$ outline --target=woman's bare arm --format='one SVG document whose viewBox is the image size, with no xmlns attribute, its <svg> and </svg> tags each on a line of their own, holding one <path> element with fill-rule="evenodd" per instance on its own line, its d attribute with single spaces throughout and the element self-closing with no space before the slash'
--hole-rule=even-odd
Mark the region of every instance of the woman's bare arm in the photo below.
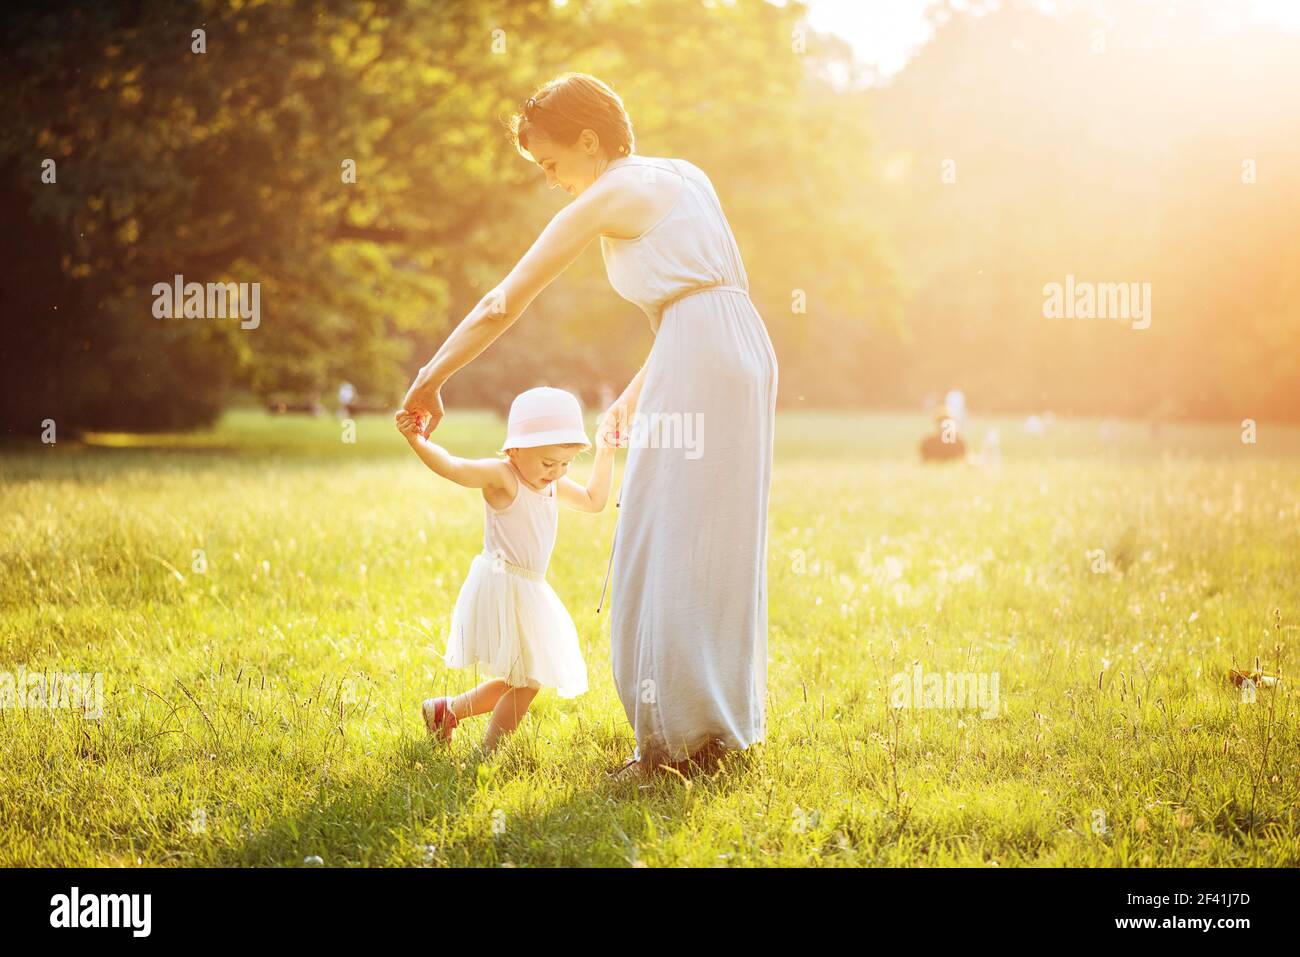
<svg viewBox="0 0 1300 957">
<path fill-rule="evenodd" d="M 404 402 L 404 409 L 435 412 L 424 434 L 431 432 L 441 414 L 441 405 L 433 399 L 443 384 L 454 374 L 478 356 L 520 316 L 543 289 L 567 268 L 599 233 L 626 231 L 629 225 L 622 221 L 640 210 L 627 201 L 626 191 L 599 180 L 593 186 L 554 216 L 531 247 L 501 283 L 481 299 L 443 344 L 430 362 L 421 369 Z"/>
<path fill-rule="evenodd" d="M 622 401 L 627 402 L 629 415 L 635 412 L 650 360 L 649 357 L 624 390 Z"/>
<path fill-rule="evenodd" d="M 608 441 L 622 448 L 630 438 L 631 423 L 639 402 L 639 398 L 647 373 L 649 362 L 648 357 L 641 369 L 636 373 L 628 385 L 602 416 L 597 427 Z"/>
</svg>

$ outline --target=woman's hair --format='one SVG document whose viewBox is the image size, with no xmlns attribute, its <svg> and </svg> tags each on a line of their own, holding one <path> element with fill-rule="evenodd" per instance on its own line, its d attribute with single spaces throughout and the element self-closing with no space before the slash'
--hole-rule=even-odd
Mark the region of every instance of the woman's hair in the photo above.
<svg viewBox="0 0 1300 957">
<path fill-rule="evenodd" d="M 591 129 L 599 136 L 601 147 L 611 159 L 628 155 L 636 148 L 632 125 L 621 99 L 611 88 L 599 79 L 584 73 L 566 72 L 538 88 L 521 109 L 509 119 L 509 132 L 512 143 L 522 153 L 528 151 L 530 135 L 537 131 L 567 147 L 576 143 L 583 129 Z"/>
</svg>

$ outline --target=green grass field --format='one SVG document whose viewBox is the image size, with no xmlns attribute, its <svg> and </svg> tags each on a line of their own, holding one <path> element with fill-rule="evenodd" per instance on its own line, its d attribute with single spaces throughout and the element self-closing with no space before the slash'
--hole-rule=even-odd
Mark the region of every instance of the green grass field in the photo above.
<svg viewBox="0 0 1300 957">
<path fill-rule="evenodd" d="M 544 691 L 517 736 L 487 760 L 475 754 L 485 717 L 463 723 L 450 753 L 429 745 L 416 709 L 423 696 L 466 689 L 477 676 L 445 669 L 439 655 L 457 588 L 482 539 L 482 498 L 428 473 L 384 416 L 359 420 L 356 444 L 343 443 L 338 421 L 237 412 L 212 432 L 187 436 L 92 436 L 88 442 L 0 447 L 0 672 L 103 672 L 105 703 L 98 721 L 71 709 L 0 708 L 0 865 L 301 865 L 315 855 L 326 865 L 688 865 L 1239 866 L 1300 864 L 1300 742 L 1292 679 L 1249 700 L 1226 680 L 1232 663 L 1293 675 L 1300 611 L 1300 431 L 1261 423 L 1257 445 L 1243 444 L 1236 423 L 1162 428 L 1122 423 L 1104 443 L 1095 422 L 1059 422 L 1037 438 L 1010 420 L 974 423 L 975 445 L 988 424 L 1002 433 L 1003 468 L 920 467 L 913 452 L 928 423 L 920 416 L 782 413 L 771 506 L 768 739 L 711 775 L 638 784 L 604 779 L 634 746 L 610 677 L 608 610 L 595 614 L 617 513 L 563 513 L 550 577 L 582 634 L 593 688 L 571 702 Z M 922 671 L 997 675 L 1000 706 L 992 719 L 971 708 L 890 708 L 891 675 Z M 455 411 L 435 438 L 459 454 L 489 455 L 505 433 L 499 418 Z M 571 473 L 585 481 L 590 454 Z"/>
</svg>

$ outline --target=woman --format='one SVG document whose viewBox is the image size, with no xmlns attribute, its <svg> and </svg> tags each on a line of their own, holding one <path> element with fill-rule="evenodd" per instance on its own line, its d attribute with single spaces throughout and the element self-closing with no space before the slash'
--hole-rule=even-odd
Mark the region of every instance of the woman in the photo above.
<svg viewBox="0 0 1300 957">
<path fill-rule="evenodd" d="M 708 177 L 690 162 L 635 155 L 632 126 L 620 99 L 605 83 L 584 74 L 567 73 L 540 88 L 510 123 L 516 148 L 545 172 L 550 188 L 559 186 L 575 198 L 549 224 L 507 277 L 475 306 L 420 373 L 405 398 L 404 409 L 429 418 L 423 433 L 430 434 L 444 414 L 439 387 L 510 327 L 538 294 L 598 236 L 612 287 L 646 312 L 656 337 L 649 359 L 609 410 L 601 426 L 630 445 L 612 564 L 611 642 L 615 683 L 637 742 L 636 754 L 619 772 L 639 773 L 727 749 L 743 749 L 764 738 L 767 666 L 766 543 L 778 370 L 772 343 L 748 293 L 747 277 L 732 233 Z"/>
</svg>

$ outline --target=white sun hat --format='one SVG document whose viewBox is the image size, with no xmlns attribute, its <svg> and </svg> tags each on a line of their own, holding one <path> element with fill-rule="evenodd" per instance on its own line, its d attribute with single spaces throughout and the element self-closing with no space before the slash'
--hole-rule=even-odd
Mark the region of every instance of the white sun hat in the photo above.
<svg viewBox="0 0 1300 957">
<path fill-rule="evenodd" d="M 508 419 L 508 434 L 501 451 L 513 448 L 533 448 L 551 445 L 581 444 L 589 448 L 591 444 L 586 435 L 579 400 L 572 393 L 553 387 L 536 387 L 518 395 L 512 403 Z"/>
</svg>

